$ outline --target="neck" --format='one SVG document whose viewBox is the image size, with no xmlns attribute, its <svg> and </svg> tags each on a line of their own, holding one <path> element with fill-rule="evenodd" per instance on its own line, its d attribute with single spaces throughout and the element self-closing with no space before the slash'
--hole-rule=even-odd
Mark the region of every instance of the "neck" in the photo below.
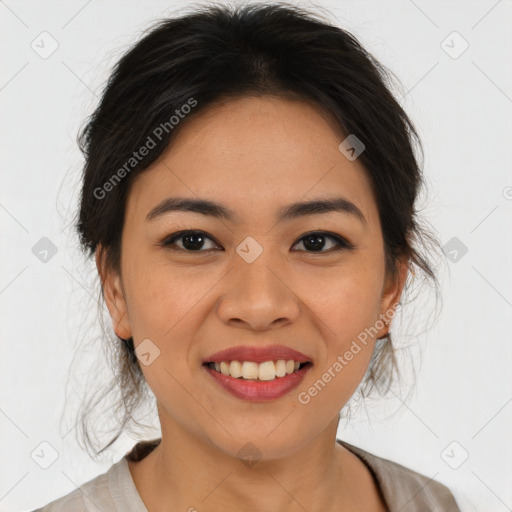
<svg viewBox="0 0 512 512">
<path fill-rule="evenodd" d="M 166 422 L 167 428 L 162 430 L 162 439 L 160 444 L 140 462 L 128 462 L 136 486 L 149 512 L 160 510 L 166 504 L 172 503 L 176 510 L 226 511 L 253 510 L 264 510 L 270 512 L 356 510 L 353 484 L 355 463 L 356 457 L 336 442 L 337 416 L 327 430 L 311 442 L 285 457 L 277 459 L 241 460 L 225 453 L 207 441 L 199 438 L 175 424 Z"/>
</svg>

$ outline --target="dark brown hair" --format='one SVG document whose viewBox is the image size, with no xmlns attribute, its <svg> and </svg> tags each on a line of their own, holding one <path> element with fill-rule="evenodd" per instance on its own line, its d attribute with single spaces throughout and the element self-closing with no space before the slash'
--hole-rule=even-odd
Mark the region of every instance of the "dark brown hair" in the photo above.
<svg viewBox="0 0 512 512">
<path fill-rule="evenodd" d="M 214 104 L 243 96 L 267 95 L 310 102 L 335 120 L 341 134 L 355 134 L 366 148 L 358 158 L 370 178 L 380 217 L 385 248 L 387 270 L 395 274 L 397 258 L 405 258 L 412 268 L 437 286 L 437 279 L 431 263 L 421 250 L 437 245 L 437 240 L 418 223 L 415 203 L 423 180 L 415 149 L 423 153 L 417 131 L 390 90 L 395 76 L 367 52 L 353 35 L 305 9 L 285 3 L 230 6 L 217 5 L 194 6 L 193 12 L 158 21 L 116 64 L 95 110 L 79 133 L 78 142 L 85 159 L 77 228 L 82 248 L 90 258 L 100 244 L 105 250 L 105 265 L 119 272 L 121 239 L 127 197 L 134 179 L 160 157 L 183 125 Z M 132 414 L 147 395 L 147 387 L 136 356 L 132 339 L 123 340 L 106 332 L 115 358 L 114 378 L 104 397 L 115 390 L 120 394 L 115 411 L 121 411 L 120 427 L 103 450 L 113 444 L 133 419 Z M 367 397 L 374 388 L 385 394 L 398 371 L 391 335 L 378 342 L 359 391 Z M 81 419 L 87 446 L 91 446 L 88 402 Z M 141 160 L 132 155 L 140 148 L 152 146 Z"/>
</svg>

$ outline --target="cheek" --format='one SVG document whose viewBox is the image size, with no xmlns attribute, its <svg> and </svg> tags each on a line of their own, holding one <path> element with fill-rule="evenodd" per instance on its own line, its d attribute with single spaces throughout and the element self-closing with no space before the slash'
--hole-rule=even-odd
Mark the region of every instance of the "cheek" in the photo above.
<svg viewBox="0 0 512 512">
<path fill-rule="evenodd" d="M 178 404 L 180 399 L 183 390 L 176 382 L 185 382 L 188 378 L 190 343 L 188 338 L 193 331 L 194 312 L 200 308 L 200 300 L 210 287 L 194 273 L 159 264 L 135 263 L 131 265 L 127 287 L 129 316 L 136 348 L 144 340 L 149 339 L 154 344 L 148 344 L 149 352 L 157 355 L 149 365 L 140 365 L 146 380 L 159 400 L 172 395 Z M 186 395 L 183 400 L 187 400 Z"/>
<path fill-rule="evenodd" d="M 126 268 L 126 286 L 129 299 L 128 307 L 130 322 L 135 338 L 153 337 L 162 340 L 171 333 L 175 326 L 179 324 L 194 307 L 209 288 L 206 275 L 202 278 L 198 269 L 188 269 L 174 265 L 168 265 L 140 258 L 132 261 Z"/>
<path fill-rule="evenodd" d="M 333 383 L 328 385 L 331 389 L 330 398 L 334 397 L 343 405 L 357 387 L 366 370 L 374 349 L 376 339 L 375 335 L 376 331 L 372 329 L 379 317 L 381 278 L 378 272 L 372 273 L 365 265 L 351 267 L 350 271 L 340 272 L 316 288 L 316 292 L 308 295 L 308 304 L 317 320 L 317 324 L 325 341 L 325 349 L 317 371 L 326 377 L 321 379 Z"/>
<path fill-rule="evenodd" d="M 330 329 L 330 339 L 337 339 L 341 345 L 347 340 L 357 336 L 360 332 L 374 323 L 378 317 L 380 304 L 380 294 L 382 277 L 379 272 L 373 271 L 367 266 L 355 265 L 329 276 L 316 286 L 314 293 L 308 292 L 308 299 L 315 311 L 325 322 Z"/>
</svg>

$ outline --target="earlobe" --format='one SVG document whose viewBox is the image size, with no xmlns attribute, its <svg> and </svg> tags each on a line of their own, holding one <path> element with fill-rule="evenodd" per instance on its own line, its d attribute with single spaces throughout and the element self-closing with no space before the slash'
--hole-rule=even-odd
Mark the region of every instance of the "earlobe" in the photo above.
<svg viewBox="0 0 512 512">
<path fill-rule="evenodd" d="M 131 328 L 129 322 L 127 307 L 122 284 L 120 273 L 108 267 L 106 260 L 106 254 L 104 249 L 99 245 L 96 251 L 96 264 L 101 283 L 104 300 L 109 311 L 112 321 L 114 330 L 117 336 L 124 339 L 129 339 L 132 335 Z"/>
</svg>

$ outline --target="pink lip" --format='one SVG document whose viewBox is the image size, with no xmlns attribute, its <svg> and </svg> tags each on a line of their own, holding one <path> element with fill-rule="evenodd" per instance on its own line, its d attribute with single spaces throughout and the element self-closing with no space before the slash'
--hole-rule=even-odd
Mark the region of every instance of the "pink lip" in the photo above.
<svg viewBox="0 0 512 512">
<path fill-rule="evenodd" d="M 311 359 L 304 354 L 300 352 L 281 345 L 257 346 L 244 346 L 233 347 L 214 353 L 203 360 L 203 364 L 210 362 L 217 362 L 219 363 L 223 361 L 228 362 L 236 360 L 239 361 L 250 361 L 260 363 L 267 361 L 286 360 L 293 360 L 302 363 L 311 362 Z"/>
</svg>

